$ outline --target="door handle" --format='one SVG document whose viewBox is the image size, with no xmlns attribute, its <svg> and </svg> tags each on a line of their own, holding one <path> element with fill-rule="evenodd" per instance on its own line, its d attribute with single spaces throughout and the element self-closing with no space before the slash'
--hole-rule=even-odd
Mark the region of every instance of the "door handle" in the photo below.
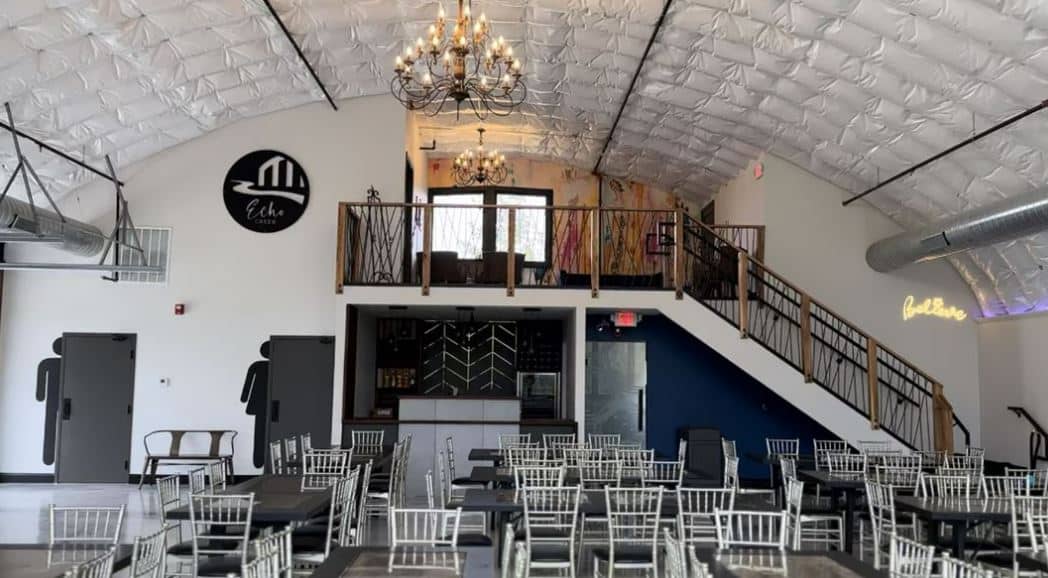
<svg viewBox="0 0 1048 578">
<path fill-rule="evenodd" d="M 61 413 L 62 420 L 69 420 L 71 416 L 71 398 L 63 398 L 62 402 Z"/>
<path fill-rule="evenodd" d="M 638 392 L 638 431 L 644 431 L 645 422 L 645 391 L 642 387 Z"/>
<path fill-rule="evenodd" d="M 273 400 L 271 403 L 271 422 L 279 422 L 279 414 L 280 404 L 279 400 Z"/>
</svg>

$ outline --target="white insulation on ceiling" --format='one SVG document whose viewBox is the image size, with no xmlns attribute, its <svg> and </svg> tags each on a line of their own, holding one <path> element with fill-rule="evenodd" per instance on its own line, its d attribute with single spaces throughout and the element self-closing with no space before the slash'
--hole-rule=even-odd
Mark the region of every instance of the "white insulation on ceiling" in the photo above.
<svg viewBox="0 0 1048 578">
<path fill-rule="evenodd" d="M 763 151 L 781 156 L 855 193 L 1048 97 L 1048 2 L 1041 0 L 674 0 L 602 163 L 602 171 L 647 182 L 700 200 L 708 197 Z M 10 101 L 20 128 L 97 165 L 108 152 L 121 167 L 233 121 L 323 99 L 260 0 L 0 0 L 0 101 Z M 529 96 L 521 114 L 488 122 L 487 142 L 507 152 L 558 160 L 593 169 L 663 5 L 661 0 L 474 0 L 474 12 L 483 11 L 524 61 Z M 336 98 L 387 93 L 394 56 L 427 26 L 437 10 L 433 0 L 271 0 Z M 869 201 L 907 227 L 1044 186 L 1048 176 L 1048 116 L 1044 112 L 957 153 L 870 197 Z M 1044 234 L 951 258 L 989 316 L 1048 308 L 1048 275 L 1040 269 L 1048 254 L 1048 236 Z M 475 142 L 474 119 L 446 114 L 422 119 L 422 139 L 436 138 L 442 152 L 455 152 Z M 61 160 L 45 155 L 34 162 L 44 181 L 59 196 L 92 177 Z M 0 138 L 0 164 L 6 174 L 15 167 L 10 142 Z"/>
</svg>

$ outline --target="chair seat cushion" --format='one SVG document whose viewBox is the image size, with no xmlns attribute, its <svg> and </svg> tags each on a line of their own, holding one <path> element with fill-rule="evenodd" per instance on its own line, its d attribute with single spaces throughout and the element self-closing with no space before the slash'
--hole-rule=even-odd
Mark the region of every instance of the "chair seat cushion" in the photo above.
<svg viewBox="0 0 1048 578">
<path fill-rule="evenodd" d="M 534 544 L 531 550 L 531 560 L 535 563 L 544 563 L 548 564 L 561 562 L 566 563 L 571 561 L 571 552 L 567 544 Z"/>
<path fill-rule="evenodd" d="M 468 477 L 459 477 L 452 480 L 452 486 L 486 487 L 486 482 L 475 481 Z"/>
<path fill-rule="evenodd" d="M 1000 552 L 983 556 L 979 556 L 975 559 L 981 563 L 1001 568 L 1009 569 L 1013 568 L 1013 554 L 1010 552 Z M 1024 554 L 1018 554 L 1015 558 L 1019 564 L 1019 569 L 1021 573 L 1025 573 L 1044 572 L 1048 571 L 1048 564 Z"/>
<path fill-rule="evenodd" d="M 173 545 L 168 548 L 167 553 L 173 556 L 192 556 L 193 552 L 193 546 L 192 541 L 187 541 L 179 544 Z M 204 548 L 209 547 L 205 545 Z"/>
<path fill-rule="evenodd" d="M 480 533 L 458 533 L 458 547 L 489 547 L 493 545 L 492 539 L 488 536 Z"/>
<path fill-rule="evenodd" d="M 240 556 L 216 556 L 214 557 L 202 558 L 197 570 L 197 576 L 217 576 L 224 577 L 231 574 L 239 576 L 242 562 Z"/>
<path fill-rule="evenodd" d="M 636 546 L 628 546 L 615 548 L 615 559 L 616 563 L 638 564 L 652 563 L 652 548 Z M 598 559 L 604 561 L 609 560 L 610 552 L 609 547 L 598 547 L 593 550 L 594 556 Z"/>
<path fill-rule="evenodd" d="M 570 534 L 569 530 L 552 528 L 534 528 L 532 531 L 532 538 L 541 540 L 544 539 L 549 539 L 562 538 L 566 540 Z M 525 540 L 527 536 L 525 528 L 521 528 L 516 531 L 515 535 L 515 539 L 520 541 Z"/>
</svg>

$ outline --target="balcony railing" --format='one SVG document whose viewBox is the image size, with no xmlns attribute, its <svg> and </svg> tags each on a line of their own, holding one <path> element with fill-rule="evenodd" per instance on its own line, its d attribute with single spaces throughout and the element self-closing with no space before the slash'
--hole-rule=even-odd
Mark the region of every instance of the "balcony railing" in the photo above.
<svg viewBox="0 0 1048 578">
<path fill-rule="evenodd" d="M 882 428 L 907 446 L 919 450 L 953 450 L 953 426 L 963 428 L 944 395 L 941 384 L 763 264 L 764 228 L 759 226 L 709 226 L 692 219 L 682 210 L 649 210 L 561 206 L 543 207 L 476 205 L 342 203 L 339 212 L 337 291 L 348 285 L 417 285 L 427 295 L 433 285 L 504 286 L 509 296 L 519 287 L 589 288 L 595 298 L 603 288 L 674 290 L 680 299 L 686 293 L 737 328 L 743 338 L 751 338 L 869 420 L 872 428 Z"/>
</svg>

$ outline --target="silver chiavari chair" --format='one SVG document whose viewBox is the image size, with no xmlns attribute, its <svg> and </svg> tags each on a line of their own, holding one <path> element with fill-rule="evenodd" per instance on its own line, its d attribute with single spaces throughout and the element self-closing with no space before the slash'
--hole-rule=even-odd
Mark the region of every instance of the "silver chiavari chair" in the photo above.
<svg viewBox="0 0 1048 578">
<path fill-rule="evenodd" d="M 1048 469 L 1011 468 L 1006 466 L 1004 475 L 1012 477 L 1020 477 L 1026 479 L 1027 490 L 1029 495 L 1048 495 Z"/>
<path fill-rule="evenodd" d="M 891 442 L 884 440 L 858 440 L 857 445 L 860 452 L 864 454 L 873 453 L 887 453 L 892 451 L 892 446 Z"/>
<path fill-rule="evenodd" d="M 895 488 L 889 483 L 884 483 L 873 480 L 867 480 L 865 486 L 867 505 L 870 515 L 869 521 L 859 517 L 859 557 L 861 561 L 864 557 L 866 528 L 868 523 L 871 535 L 874 568 L 880 569 L 885 547 L 888 543 L 892 535 L 898 535 L 904 532 L 913 537 L 917 537 L 917 521 L 912 515 L 908 515 L 900 521 L 899 516 L 905 514 L 897 511 L 894 504 Z"/>
<path fill-rule="evenodd" d="M 707 564 L 699 560 L 694 544 L 687 547 L 687 552 L 691 574 L 692 578 L 709 578 L 711 575 Z"/>
<path fill-rule="evenodd" d="M 168 528 L 168 553 L 175 556 L 189 556 L 192 552 L 192 543 L 184 542 L 182 522 L 168 520 L 168 513 L 184 504 L 181 493 L 180 484 L 180 479 L 178 475 L 173 475 L 158 479 L 155 484 L 158 498 L 158 508 L 162 524 Z M 189 480 L 192 482 L 192 475 Z"/>
<path fill-rule="evenodd" d="M 767 511 L 717 510 L 714 517 L 716 525 L 718 549 L 726 550 L 738 547 L 743 548 L 771 548 L 781 551 L 785 551 L 788 535 L 788 520 L 786 511 L 769 512 Z"/>
<path fill-rule="evenodd" d="M 200 495 L 190 496 L 190 523 L 192 531 L 193 549 L 193 575 L 197 576 L 217 573 L 221 574 L 241 568 L 247 560 L 249 536 L 255 499 L 254 493 L 246 494 Z"/>
<path fill-rule="evenodd" d="M 322 563 L 330 554 L 332 547 L 345 547 L 357 545 L 359 528 L 354 528 L 357 514 L 356 502 L 359 495 L 358 489 L 361 467 L 353 470 L 348 477 L 336 481 L 330 486 L 331 498 L 322 548 L 312 549 L 301 548 L 294 556 L 295 563 L 313 565 Z"/>
<path fill-rule="evenodd" d="M 242 565 L 240 574 L 241 578 L 281 578 L 279 572 L 279 555 L 275 552 L 271 552 L 263 556 L 258 556 L 251 561 Z"/>
<path fill-rule="evenodd" d="M 353 430 L 351 434 L 352 449 L 359 455 L 379 455 L 382 451 L 384 440 L 384 430 Z"/>
<path fill-rule="evenodd" d="M 190 470 L 188 474 L 189 490 L 190 495 L 195 495 L 202 494 L 208 491 L 207 478 L 207 469 L 204 467 L 199 467 Z"/>
<path fill-rule="evenodd" d="M 621 434 L 588 434 L 587 438 L 588 446 L 595 449 L 608 449 L 612 446 L 621 444 Z"/>
<path fill-rule="evenodd" d="M 297 473 L 297 469 L 301 465 L 295 466 L 291 465 L 301 461 L 302 457 L 299 450 L 299 438 L 296 436 L 291 436 L 283 439 L 284 448 L 283 453 L 285 464 L 286 473 L 292 474 Z"/>
<path fill-rule="evenodd" d="M 576 572 L 575 543 L 581 490 L 578 486 L 570 487 L 546 487 L 526 486 L 521 490 L 524 513 L 524 534 L 526 549 L 529 557 L 526 563 L 527 574 L 531 575 L 532 568 L 545 571 L 567 572 L 573 578 Z"/>
<path fill-rule="evenodd" d="M 668 528 L 663 528 L 664 558 L 664 571 L 666 578 L 689 578 L 689 575 L 682 542 L 674 537 Z"/>
<path fill-rule="evenodd" d="M 501 571 L 500 578 L 510 578 L 513 569 L 514 559 L 513 554 L 517 543 L 515 538 L 516 534 L 512 523 L 506 523 L 502 534 L 500 565 Z M 520 574 L 522 578 L 526 575 L 523 569 Z"/>
<path fill-rule="evenodd" d="M 458 550 L 458 538 L 461 507 L 453 510 L 447 509 L 406 508 L 394 507 L 389 510 L 390 522 L 390 538 L 388 570 L 391 574 L 396 569 L 442 570 L 459 574 L 461 562 Z"/>
<path fill-rule="evenodd" d="M 122 528 L 125 511 L 125 506 L 113 507 L 62 507 L 51 504 L 49 508 L 49 545 L 68 543 L 93 544 L 118 544 Z"/>
<path fill-rule="evenodd" d="M 715 511 L 720 510 L 729 511 L 734 509 L 735 491 L 730 488 L 677 488 L 676 495 L 678 507 L 678 515 L 677 520 L 678 534 L 686 545 L 699 545 L 706 548 L 717 543 L 715 516 Z"/>
<path fill-rule="evenodd" d="M 464 496 L 452 493 L 448 486 L 446 476 L 439 457 L 437 461 L 439 475 L 437 488 L 433 488 L 432 472 L 427 472 L 426 479 L 428 507 L 432 508 L 453 509 L 458 508 Z M 463 512 L 460 517 L 460 541 L 464 541 L 464 545 L 483 545 L 489 543 L 491 539 L 487 537 L 488 519 L 488 512 Z"/>
<path fill-rule="evenodd" d="M 614 457 L 622 463 L 623 476 L 633 479 L 641 479 L 649 464 L 654 461 L 654 449 L 625 448 L 619 447 L 614 450 Z"/>
<path fill-rule="evenodd" d="M 169 532 L 169 528 L 165 523 L 159 531 L 143 536 L 136 537 L 133 543 L 131 560 L 129 571 L 129 578 L 164 578 L 166 574 L 166 562 L 167 536 Z"/>
<path fill-rule="evenodd" d="M 939 561 L 940 565 L 940 574 L 941 578 L 996 578 L 997 576 L 991 569 L 975 564 L 956 559 L 950 557 L 949 553 L 944 553 L 942 557 Z"/>
<path fill-rule="evenodd" d="M 271 569 L 275 571 L 274 578 L 293 578 L 295 567 L 292 546 L 292 536 L 293 528 L 289 526 L 281 531 L 262 536 L 252 541 L 251 545 L 256 559 L 266 559 L 270 560 Z"/>
<path fill-rule="evenodd" d="M 532 447 L 531 434 L 498 434 L 498 444 L 500 450 L 504 450 L 512 446 L 528 447 Z"/>
<path fill-rule="evenodd" d="M 602 459 L 604 450 L 597 448 L 579 447 L 575 446 L 573 447 L 566 447 L 561 450 L 562 456 L 562 460 L 565 466 L 569 468 L 577 468 L 582 461 L 598 461 Z"/>
<path fill-rule="evenodd" d="M 270 472 L 274 474 L 284 474 L 286 471 L 286 465 L 282 442 L 279 440 L 269 442 L 270 456 Z"/>
<path fill-rule="evenodd" d="M 312 445 L 311 433 L 307 432 L 300 435 L 300 448 L 302 452 L 306 452 L 314 449 Z"/>
<path fill-rule="evenodd" d="M 837 514 L 804 514 L 803 509 L 803 495 L 804 483 L 799 481 L 794 477 L 787 479 L 786 492 L 786 501 L 789 525 L 792 529 L 792 548 L 800 550 L 804 545 L 812 543 L 828 546 L 835 546 L 838 551 L 844 551 L 844 533 L 845 527 L 843 515 Z"/>
<path fill-rule="evenodd" d="M 971 478 L 966 475 L 932 475 L 921 473 L 920 478 L 920 496 L 924 498 L 969 498 L 973 495 L 972 491 Z"/>
<path fill-rule="evenodd" d="M 227 484 L 227 468 L 224 461 L 209 462 L 206 466 L 208 476 L 208 483 L 209 491 L 213 493 L 226 490 Z"/>
<path fill-rule="evenodd" d="M 733 489 L 737 494 L 758 495 L 762 495 L 767 496 L 769 500 L 774 500 L 776 495 L 776 490 L 772 489 L 754 488 L 742 488 L 740 483 L 738 471 L 739 465 L 739 458 L 730 458 L 725 461 L 725 487 Z"/>
<path fill-rule="evenodd" d="M 543 434 L 543 445 L 548 449 L 553 449 L 558 446 L 574 446 L 577 442 L 577 438 L 575 434 Z"/>
<path fill-rule="evenodd" d="M 303 491 L 307 490 L 326 489 L 337 481 L 345 478 L 351 461 L 352 450 L 318 450 L 314 449 L 304 454 L 302 461 L 302 472 L 301 487 Z"/>
<path fill-rule="evenodd" d="M 505 448 L 505 456 L 504 465 L 512 470 L 514 467 L 533 465 L 540 465 L 544 463 L 547 455 L 545 448 L 528 446 L 512 445 Z"/>
<path fill-rule="evenodd" d="M 1008 499 L 1014 496 L 1030 495 L 1027 480 L 1027 478 L 1015 476 L 1009 476 L 983 476 L 981 479 L 981 486 L 979 490 L 979 495 L 984 498 L 989 499 Z"/>
<path fill-rule="evenodd" d="M 675 489 L 681 485 L 683 479 L 684 469 L 684 465 L 682 461 L 651 461 L 643 466 L 641 481 L 643 486 L 648 486 L 659 485 L 671 490 Z"/>
<path fill-rule="evenodd" d="M 609 540 L 607 547 L 599 546 L 593 549 L 593 569 L 597 570 L 602 561 L 607 567 L 609 576 L 614 574 L 617 569 L 632 571 L 649 571 L 658 577 L 658 546 L 662 496 L 664 489 L 660 487 L 638 488 L 621 488 L 605 487 L 604 491 L 607 511 Z M 618 554 L 629 551 L 630 556 L 622 556 Z"/>
<path fill-rule="evenodd" d="M 721 440 L 723 457 L 725 460 L 738 457 L 736 445 L 734 440 L 730 440 L 723 438 Z"/>
<path fill-rule="evenodd" d="M 850 453 L 850 448 L 847 442 L 840 440 L 825 440 L 813 439 L 813 448 L 815 461 L 814 465 L 816 470 L 824 471 L 828 471 L 828 464 L 827 455 L 831 453 Z"/>
<path fill-rule="evenodd" d="M 513 469 L 515 484 L 517 490 L 516 495 L 519 497 L 521 490 L 529 488 L 542 488 L 559 487 L 564 486 L 566 471 L 563 466 L 552 467 L 534 466 L 518 466 Z"/>
<path fill-rule="evenodd" d="M 935 546 L 926 546 L 896 534 L 890 537 L 890 550 L 889 573 L 892 578 L 930 578 L 935 552 Z"/>
<path fill-rule="evenodd" d="M 73 566 L 71 569 L 64 573 L 64 578 L 110 578 L 113 573 L 113 569 L 115 553 L 115 548 L 110 548 L 106 552 L 94 559 L 84 563 Z"/>
<path fill-rule="evenodd" d="M 826 455 L 828 470 L 833 475 L 854 477 L 863 476 L 867 470 L 867 454 L 837 453 L 830 453 Z"/>
<path fill-rule="evenodd" d="M 766 438 L 766 459 L 769 471 L 769 479 L 774 486 L 774 465 L 778 464 L 781 458 L 785 457 L 795 460 L 799 457 L 799 439 Z"/>
</svg>

